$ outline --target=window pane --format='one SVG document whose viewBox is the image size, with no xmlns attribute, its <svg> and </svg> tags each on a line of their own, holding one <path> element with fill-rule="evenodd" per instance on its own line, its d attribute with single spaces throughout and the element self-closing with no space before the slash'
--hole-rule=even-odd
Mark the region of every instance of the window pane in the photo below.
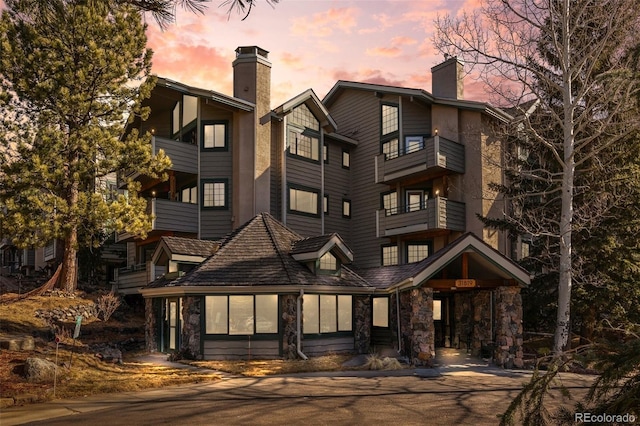
<svg viewBox="0 0 640 426">
<path fill-rule="evenodd" d="M 192 96 L 185 95 L 183 98 L 184 105 L 183 112 L 183 127 L 187 126 L 191 123 L 196 120 L 197 116 L 197 98 Z"/>
<path fill-rule="evenodd" d="M 172 134 L 174 135 L 178 133 L 180 129 L 180 102 L 177 102 L 175 106 L 174 107 L 172 115 Z"/>
<path fill-rule="evenodd" d="M 274 294 L 272 295 L 256 295 L 255 298 L 256 304 L 255 313 L 256 322 L 255 333 L 278 333 L 278 296 Z"/>
<path fill-rule="evenodd" d="M 338 295 L 338 331 L 352 331 L 352 295 Z"/>
<path fill-rule="evenodd" d="M 397 246 L 388 246 L 382 247 L 382 266 L 398 265 L 398 257 Z"/>
<path fill-rule="evenodd" d="M 246 296 L 229 296 L 229 335 L 245 335 L 254 334 L 253 295 L 248 295 Z"/>
<path fill-rule="evenodd" d="M 352 216 L 351 215 L 350 206 L 351 205 L 350 202 L 351 201 L 345 200 L 343 202 L 343 216 L 348 217 Z"/>
<path fill-rule="evenodd" d="M 386 135 L 393 132 L 398 131 L 398 107 L 390 105 L 382 105 L 382 135 Z"/>
<path fill-rule="evenodd" d="M 320 259 L 320 266 L 319 264 L 320 269 L 324 270 L 328 270 L 335 271 L 337 268 L 337 262 L 335 257 L 329 252 L 326 252 Z"/>
<path fill-rule="evenodd" d="M 226 207 L 226 183 L 222 182 L 205 182 L 203 190 L 203 206 L 208 207 Z"/>
<path fill-rule="evenodd" d="M 418 262 L 428 257 L 429 255 L 429 244 L 407 244 L 407 262 L 409 263 Z"/>
<path fill-rule="evenodd" d="M 323 198 L 323 202 L 324 206 L 323 205 L 324 210 L 325 211 L 323 212 L 328 214 L 329 210 L 328 203 L 329 203 L 328 198 L 328 196 L 324 196 Z"/>
<path fill-rule="evenodd" d="M 300 133 L 294 132 L 290 132 L 290 152 L 296 155 L 315 160 L 319 160 L 319 139 L 305 135 Z"/>
<path fill-rule="evenodd" d="M 442 318 L 441 305 L 441 300 L 433 300 L 433 320 L 441 320 Z"/>
<path fill-rule="evenodd" d="M 397 209 L 398 205 L 397 200 L 397 192 L 391 192 L 383 195 L 383 207 L 387 216 L 390 215 L 396 214 L 398 213 Z"/>
<path fill-rule="evenodd" d="M 386 155 L 386 159 L 391 159 L 395 158 L 399 156 L 398 141 L 397 137 L 388 141 L 383 143 L 382 148 L 382 153 Z"/>
<path fill-rule="evenodd" d="M 226 144 L 226 125 L 221 123 L 216 124 L 208 124 L 204 125 L 204 148 L 225 148 Z"/>
<path fill-rule="evenodd" d="M 337 332 L 337 315 L 336 296 L 332 295 L 320 295 L 320 333 Z"/>
<path fill-rule="evenodd" d="M 342 163 L 343 167 L 350 167 L 350 153 L 347 151 L 343 151 L 343 156 Z"/>
<path fill-rule="evenodd" d="M 380 327 L 388 327 L 388 303 L 389 299 L 385 297 L 377 297 L 373 299 L 373 326 Z"/>
<path fill-rule="evenodd" d="M 227 334 L 228 317 L 227 312 L 227 296 L 205 296 L 205 306 L 206 324 L 205 328 L 207 334 Z"/>
<path fill-rule="evenodd" d="M 313 333 L 316 334 L 320 332 L 319 325 L 319 316 L 318 295 L 311 295 L 303 294 L 303 331 L 305 334 L 309 334 Z"/>
<path fill-rule="evenodd" d="M 305 104 L 302 104 L 294 109 L 293 109 L 290 120 L 293 123 L 309 128 L 316 130 L 319 130 L 319 122 Z"/>
<path fill-rule="evenodd" d="M 316 214 L 318 213 L 318 194 L 314 192 L 290 188 L 290 210 L 294 210 L 307 213 Z"/>
</svg>

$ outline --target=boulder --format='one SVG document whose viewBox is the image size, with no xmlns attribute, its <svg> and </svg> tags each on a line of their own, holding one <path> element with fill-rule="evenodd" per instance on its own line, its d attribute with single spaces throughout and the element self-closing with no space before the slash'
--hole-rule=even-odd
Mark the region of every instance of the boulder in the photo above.
<svg viewBox="0 0 640 426">
<path fill-rule="evenodd" d="M 122 353 L 119 349 L 113 348 L 106 346 L 101 346 L 96 349 L 95 356 L 105 362 L 117 364 L 122 364 Z"/>
<path fill-rule="evenodd" d="M 45 359 L 32 357 L 25 360 L 24 375 L 28 382 L 36 383 L 49 382 L 54 380 L 56 365 L 52 362 Z"/>
</svg>

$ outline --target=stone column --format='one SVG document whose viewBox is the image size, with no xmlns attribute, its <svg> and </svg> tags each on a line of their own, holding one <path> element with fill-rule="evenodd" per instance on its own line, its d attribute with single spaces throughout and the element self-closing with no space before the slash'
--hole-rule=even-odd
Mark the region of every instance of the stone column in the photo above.
<svg viewBox="0 0 640 426">
<path fill-rule="evenodd" d="M 490 290 L 477 290 L 472 292 L 473 325 L 471 343 L 471 355 L 477 357 L 481 356 L 482 351 L 482 347 L 493 343 L 492 328 L 492 301 L 491 303 L 492 293 Z"/>
<path fill-rule="evenodd" d="M 523 310 L 522 305 L 522 301 L 519 287 L 514 286 L 512 287 L 500 287 L 495 290 L 496 300 L 496 347 L 494 355 L 494 360 L 496 364 L 505 368 L 523 368 L 523 335 L 522 316 Z"/>
<path fill-rule="evenodd" d="M 354 329 L 355 349 L 358 354 L 365 354 L 369 353 L 371 339 L 372 319 L 372 302 L 370 296 L 353 296 L 354 319 L 355 319 Z"/>
<path fill-rule="evenodd" d="M 282 328 L 283 332 L 282 337 L 282 350 L 284 359 L 297 359 L 297 346 L 297 303 L 296 305 L 297 295 L 280 295 L 280 310 L 282 313 Z"/>
<path fill-rule="evenodd" d="M 144 299 L 145 315 L 145 347 L 148 352 L 157 352 L 158 348 L 158 343 L 156 337 L 158 333 L 157 316 L 157 309 L 153 309 L 157 306 L 157 299 L 146 298 Z"/>
<path fill-rule="evenodd" d="M 435 340 L 435 332 L 433 320 L 433 291 L 431 288 L 420 287 L 411 290 L 411 326 L 412 334 L 411 343 L 412 347 L 410 357 L 412 364 L 419 366 L 430 366 L 435 355 L 434 338 Z"/>
<path fill-rule="evenodd" d="M 470 350 L 473 332 L 473 314 L 472 309 L 473 303 L 471 295 L 471 292 L 454 293 L 454 326 L 455 332 L 453 344 L 452 346 L 458 349 Z"/>
<path fill-rule="evenodd" d="M 201 346 L 201 302 L 202 298 L 197 296 L 195 297 L 190 296 L 182 298 L 182 319 L 183 323 L 182 332 L 181 346 L 180 350 L 183 356 L 189 359 L 202 359 Z"/>
</svg>

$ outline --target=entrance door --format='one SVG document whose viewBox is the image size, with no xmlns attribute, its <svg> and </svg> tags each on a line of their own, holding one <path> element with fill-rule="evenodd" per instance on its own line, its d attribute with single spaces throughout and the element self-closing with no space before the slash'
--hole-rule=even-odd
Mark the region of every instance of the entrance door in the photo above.
<svg viewBox="0 0 640 426">
<path fill-rule="evenodd" d="M 435 347 L 452 347 L 454 329 L 453 322 L 453 297 L 446 295 L 438 295 L 434 297 L 434 304 L 433 308 L 435 339 L 434 338 Z"/>
<path fill-rule="evenodd" d="M 181 305 L 179 297 L 174 299 L 166 299 L 165 306 L 165 318 L 164 325 L 163 342 L 162 346 L 163 352 L 173 352 L 179 349 L 180 345 L 180 313 Z"/>
</svg>

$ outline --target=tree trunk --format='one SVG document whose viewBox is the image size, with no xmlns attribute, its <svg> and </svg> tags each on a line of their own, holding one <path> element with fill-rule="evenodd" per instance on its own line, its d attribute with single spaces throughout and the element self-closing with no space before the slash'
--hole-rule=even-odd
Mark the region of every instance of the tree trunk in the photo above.
<svg viewBox="0 0 640 426">
<path fill-rule="evenodd" d="M 575 168 L 574 146 L 575 144 L 574 123 L 573 73 L 571 60 L 570 31 L 570 0 L 563 0 L 561 39 L 559 41 L 562 47 L 561 67 L 563 68 L 563 122 L 563 171 L 561 189 L 561 216 L 559 226 L 560 246 L 557 320 L 554 341 L 554 355 L 559 356 L 570 347 L 570 336 L 572 273 L 572 229 L 574 208 L 573 203 Z"/>
<path fill-rule="evenodd" d="M 77 287 L 77 258 L 78 236 L 78 231 L 77 218 L 73 218 L 70 228 L 65 240 L 60 285 L 63 290 L 68 293 L 73 293 Z M 77 181 L 71 183 L 67 200 L 69 206 L 73 209 L 77 205 L 79 196 L 79 184 Z"/>
</svg>

